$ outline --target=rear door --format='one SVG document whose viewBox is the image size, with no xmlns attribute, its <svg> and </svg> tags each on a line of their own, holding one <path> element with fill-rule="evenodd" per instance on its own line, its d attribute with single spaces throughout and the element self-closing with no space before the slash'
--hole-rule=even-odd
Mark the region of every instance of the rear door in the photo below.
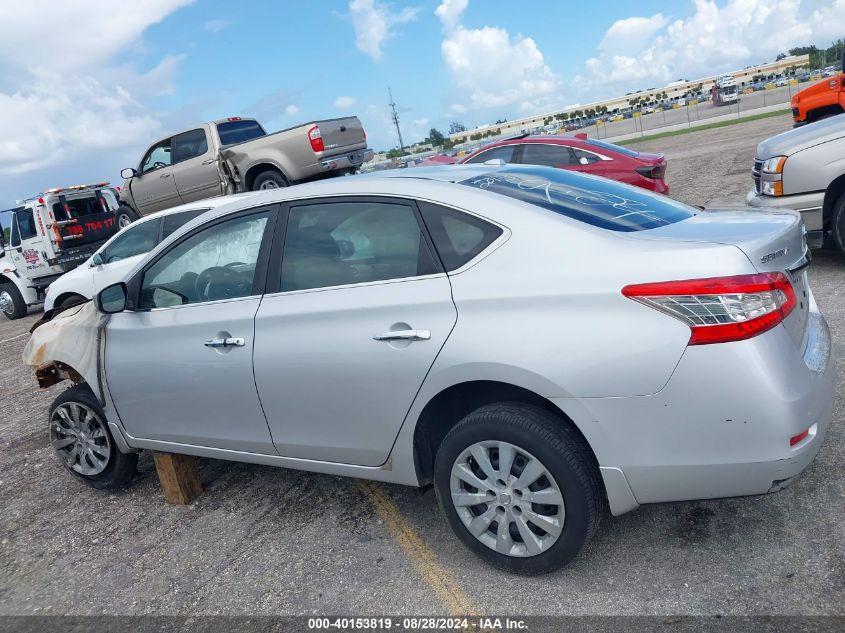
<svg viewBox="0 0 845 633">
<path fill-rule="evenodd" d="M 173 136 L 172 143 L 173 176 L 177 190 L 182 202 L 190 202 L 220 195 L 223 193 L 215 155 L 208 137 L 208 133 L 203 127 Z"/>
<path fill-rule="evenodd" d="M 173 176 L 171 149 L 172 139 L 168 138 L 161 141 L 149 148 L 142 161 L 140 167 L 139 174 L 131 179 L 130 187 L 139 211 L 144 215 L 175 206 L 182 203 Z"/>
<path fill-rule="evenodd" d="M 256 384 L 276 448 L 282 456 L 370 466 L 384 463 L 417 392 L 457 319 L 449 281 L 435 257 L 413 202 L 398 199 L 349 197 L 317 202 L 300 202 L 290 207 L 281 265 L 270 263 L 267 292 L 256 315 L 254 364 Z"/>
</svg>

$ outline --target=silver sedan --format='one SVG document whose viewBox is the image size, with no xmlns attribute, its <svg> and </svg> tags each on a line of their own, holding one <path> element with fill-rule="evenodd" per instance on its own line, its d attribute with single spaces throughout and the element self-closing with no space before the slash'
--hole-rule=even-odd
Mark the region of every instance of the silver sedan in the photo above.
<svg viewBox="0 0 845 633">
<path fill-rule="evenodd" d="M 122 282 L 105 288 L 91 305 L 66 311 L 35 330 L 24 357 L 31 365 L 53 360 L 53 379 L 68 377 L 78 383 L 55 400 L 48 419 L 52 444 L 69 471 L 99 488 L 117 488 L 130 481 L 141 449 L 258 463 L 419 486 L 433 483 L 447 520 L 464 544 L 492 563 L 519 573 L 542 573 L 561 567 L 577 555 L 607 511 L 617 516 L 647 503 L 767 493 L 785 486 L 816 457 L 829 423 L 835 381 L 828 330 L 807 283 L 808 256 L 800 217 L 794 212 L 701 210 L 609 180 L 543 167 L 475 165 L 411 170 L 340 179 L 263 192 L 224 205 L 181 228 L 142 259 Z"/>
</svg>

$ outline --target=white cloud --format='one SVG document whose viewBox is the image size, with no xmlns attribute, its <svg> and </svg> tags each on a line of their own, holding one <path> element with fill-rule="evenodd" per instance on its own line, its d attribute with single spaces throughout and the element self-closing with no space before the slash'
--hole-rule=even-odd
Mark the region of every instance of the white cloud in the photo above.
<svg viewBox="0 0 845 633">
<path fill-rule="evenodd" d="M 459 91 L 467 95 L 468 108 L 481 109 L 516 105 L 522 110 L 534 109 L 559 98 L 560 81 L 546 63 L 543 55 L 532 38 L 520 36 L 513 37 L 503 28 L 487 26 L 477 29 L 466 28 L 461 22 L 462 13 L 468 4 L 467 0 L 443 0 L 434 13 L 441 19 L 445 35 L 441 45 L 442 57 L 451 74 L 452 82 Z"/>
<path fill-rule="evenodd" d="M 334 107 L 338 109 L 346 109 L 351 107 L 355 105 L 357 101 L 354 97 L 348 96 L 338 96 L 334 101 Z"/>
<path fill-rule="evenodd" d="M 722 5 L 710 0 L 695 0 L 692 15 L 671 21 L 660 13 L 647 17 L 632 17 L 617 21 L 607 30 L 599 46 L 599 54 L 585 61 L 586 71 L 573 82 L 586 100 L 635 89 L 679 79 L 710 76 L 756 63 L 773 60 L 777 54 L 796 46 L 815 43 L 821 45 L 841 35 L 842 18 L 845 14 L 845 0 L 728 0 Z"/>
<path fill-rule="evenodd" d="M 60 2 L 34 1 L 7 4 L 3 10 L 3 36 L 0 40 L 0 75 L 4 79 L 0 92 L 0 173 L 18 175 L 52 166 L 78 172 L 83 157 L 97 156 L 88 169 L 100 169 L 107 156 L 127 147 L 141 148 L 162 130 L 159 121 L 138 99 L 172 92 L 172 81 L 185 55 L 167 55 L 151 70 L 140 74 L 132 64 L 113 65 L 112 60 L 119 52 L 137 47 L 144 30 L 191 0 L 146 0 L 124 6 L 117 12 L 109 0 L 64 0 Z M 33 47 L 32 42 L 42 41 L 45 33 L 61 34 L 53 44 Z"/>
<path fill-rule="evenodd" d="M 288 104 L 285 109 L 285 113 L 288 115 L 295 115 L 299 113 L 300 109 L 297 105 L 293 104 Z"/>
<path fill-rule="evenodd" d="M 215 34 L 221 31 L 230 25 L 231 25 L 231 21 L 226 20 L 222 19 L 213 19 L 204 23 L 203 28 L 208 31 Z"/>
<path fill-rule="evenodd" d="M 349 9 L 356 37 L 356 44 L 357 48 L 375 60 L 380 60 L 382 53 L 382 48 L 385 42 L 395 35 L 392 29 L 394 25 L 413 21 L 416 17 L 418 10 L 412 7 L 406 7 L 397 12 L 390 10 L 388 6 L 375 0 L 350 0 Z"/>
<path fill-rule="evenodd" d="M 462 114 L 467 112 L 467 108 L 463 104 L 457 103 L 452 103 L 449 108 L 449 114 Z"/>
</svg>

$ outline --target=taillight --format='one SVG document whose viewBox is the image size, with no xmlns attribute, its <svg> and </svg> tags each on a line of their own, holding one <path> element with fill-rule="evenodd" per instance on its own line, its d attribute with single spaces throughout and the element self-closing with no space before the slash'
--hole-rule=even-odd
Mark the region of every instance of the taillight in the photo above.
<svg viewBox="0 0 845 633">
<path fill-rule="evenodd" d="M 308 138 L 311 145 L 312 149 L 315 153 L 321 152 L 325 149 L 320 129 L 317 125 L 313 125 L 308 131 Z"/>
<path fill-rule="evenodd" d="M 687 324 L 691 330 L 689 345 L 696 345 L 744 340 L 765 332 L 783 321 L 795 307 L 796 301 L 792 286 L 787 277 L 780 272 L 628 285 L 621 290 L 623 295 L 676 318 Z"/>
<path fill-rule="evenodd" d="M 639 166 L 635 168 L 635 171 L 647 178 L 658 180 L 664 178 L 666 167 L 665 163 L 654 166 Z"/>
<path fill-rule="evenodd" d="M 367 141 L 367 137 L 366 132 L 362 127 L 363 142 L 366 143 Z"/>
</svg>

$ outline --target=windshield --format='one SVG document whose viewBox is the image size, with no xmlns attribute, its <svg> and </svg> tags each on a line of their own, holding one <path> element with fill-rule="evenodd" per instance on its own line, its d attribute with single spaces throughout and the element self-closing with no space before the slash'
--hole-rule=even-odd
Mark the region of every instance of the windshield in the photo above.
<svg viewBox="0 0 845 633">
<path fill-rule="evenodd" d="M 16 209 L 10 209 L 8 210 L 0 211 L 0 245 L 8 245 L 10 242 L 12 216 Z"/>
<path fill-rule="evenodd" d="M 257 121 L 251 120 L 241 120 L 237 121 L 230 121 L 216 124 L 221 144 L 226 146 L 244 142 L 258 138 L 266 134 L 264 130 Z"/>
<path fill-rule="evenodd" d="M 465 185 L 507 196 L 594 226 L 614 231 L 629 232 L 651 229 L 675 223 L 689 218 L 697 214 L 695 209 L 666 197 L 602 178 L 585 176 L 559 169 L 539 167 L 510 167 L 459 182 Z"/>
</svg>

